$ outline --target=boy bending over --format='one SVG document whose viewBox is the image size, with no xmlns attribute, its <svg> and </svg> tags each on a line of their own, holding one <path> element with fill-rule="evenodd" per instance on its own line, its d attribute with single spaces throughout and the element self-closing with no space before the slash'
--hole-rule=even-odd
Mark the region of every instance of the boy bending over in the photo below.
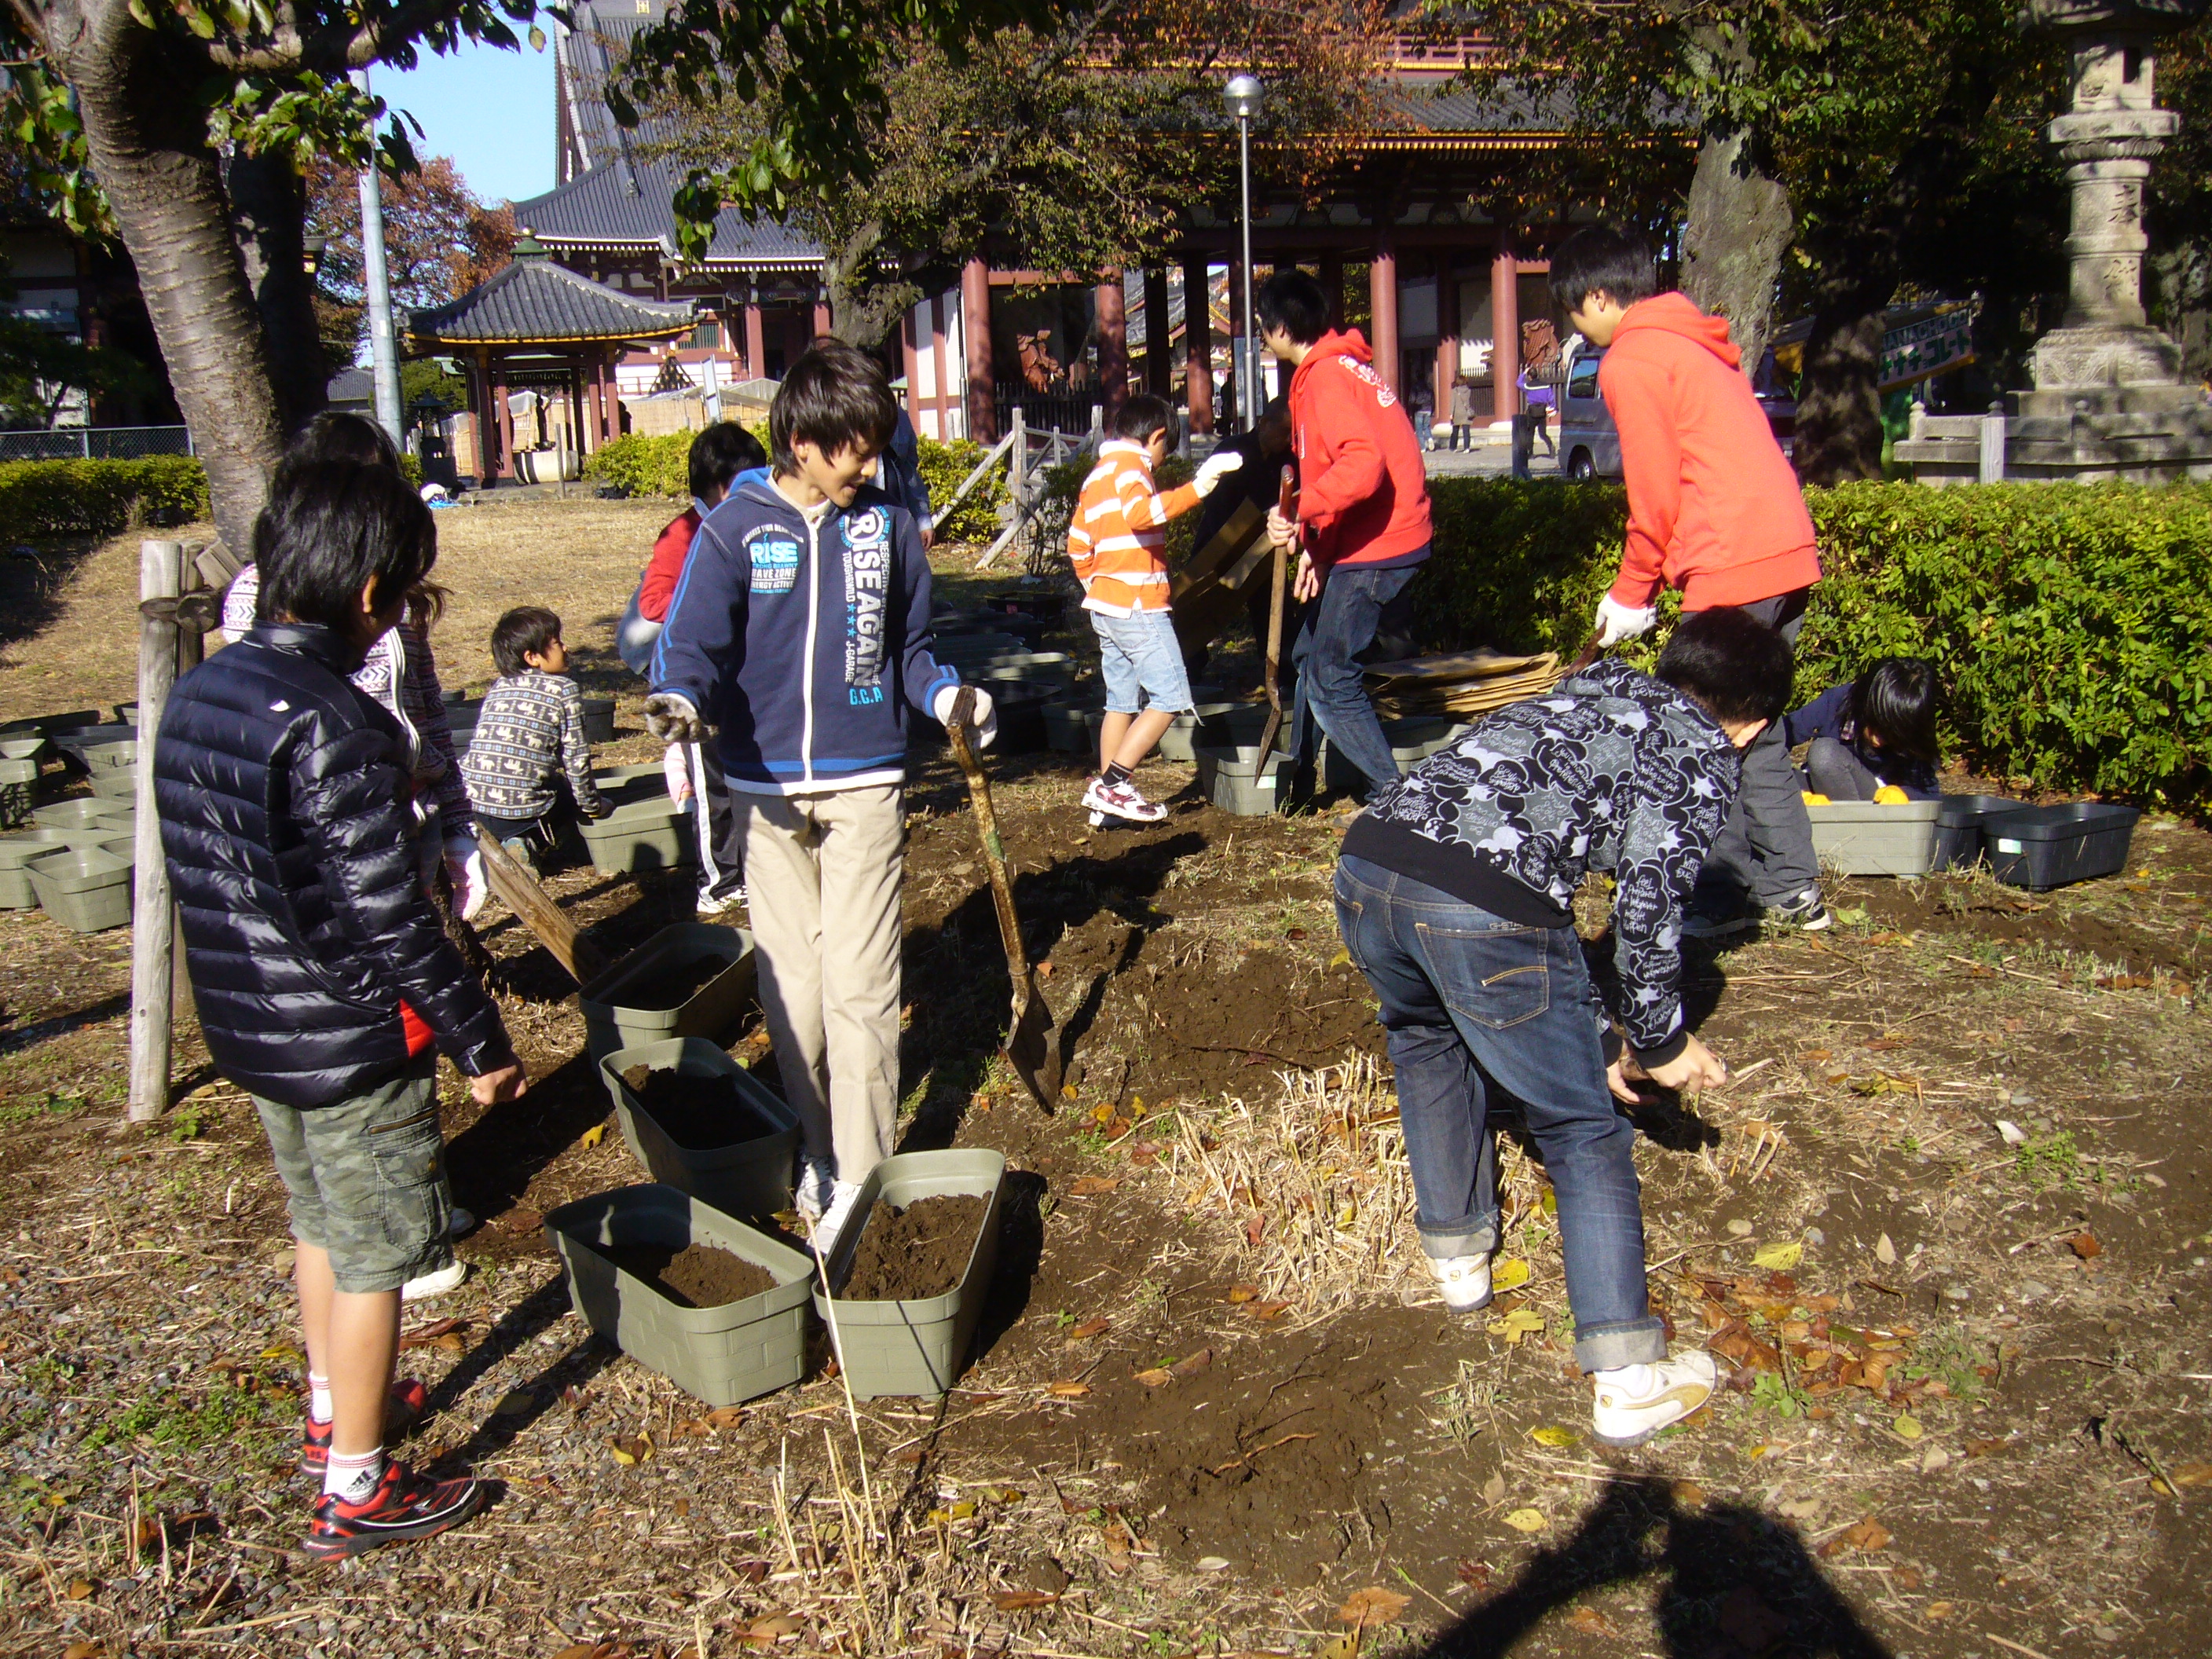
<svg viewBox="0 0 2212 1659">
<path fill-rule="evenodd" d="M 303 1548 L 330 1559 L 441 1531 L 468 1517 L 483 1500 L 477 1480 L 421 1478 L 384 1449 L 427 1402 L 419 1382 L 393 1382 L 403 1282 L 452 1263 L 433 1044 L 455 1061 L 481 1105 L 520 1097 L 525 1082 L 494 1003 L 457 953 L 420 881 L 418 838 L 429 815 L 412 797 L 409 746 L 398 720 L 348 683 L 435 561 L 434 517 L 394 470 L 334 462 L 281 467 L 255 529 L 258 617 L 250 631 L 179 680 L 162 717 L 154 763 L 162 836 L 202 1029 L 216 1066 L 252 1096 L 289 1195 L 310 1389 L 300 1462 L 321 1490 Z"/>
<path fill-rule="evenodd" d="M 1741 752 L 1782 714 L 1790 690 L 1794 653 L 1786 640 L 1739 611 L 1719 608 L 1683 619 L 1650 677 L 1612 661 L 1570 677 L 1548 695 L 1498 710 L 1373 800 L 1347 833 L 1334 882 L 1345 945 L 1380 1000 L 1416 1196 L 1421 1243 L 1448 1308 L 1467 1313 L 1487 1305 L 1498 1224 L 1490 1091 L 1519 1098 L 1555 1192 L 1578 1363 L 1595 1377 L 1595 1435 L 1609 1444 L 1636 1444 L 1700 1407 L 1715 1387 L 1714 1362 L 1702 1351 L 1668 1359 L 1662 1325 L 1646 1303 L 1639 1185 L 1631 1155 L 1636 1132 L 1613 1101 L 1635 1102 L 1631 1079 L 1646 1077 L 1672 1089 L 1723 1082 L 1726 1067 L 1684 1028 L 1678 981 L 1680 912 L 1740 786 Z M 1571 917 L 1572 896 L 1592 869 L 1613 874 L 1620 1037 L 1591 984 Z"/>
<path fill-rule="evenodd" d="M 611 810 L 596 787 L 584 725 L 582 690 L 566 672 L 568 660 L 558 615 L 540 607 L 525 606 L 508 611 L 495 623 L 489 645 L 501 677 L 488 690 L 462 770 L 481 832 L 492 835 L 526 865 L 536 853 L 550 851 L 557 837 L 564 777 L 569 801 L 585 818 L 599 819 Z"/>
<path fill-rule="evenodd" d="M 698 743 L 718 727 L 713 752 L 744 818 L 744 864 L 765 1015 L 786 1095 L 806 1139 L 796 1200 L 823 1253 L 831 1249 L 866 1174 L 892 1150 L 898 1104 L 902 789 L 908 706 L 945 720 L 960 688 L 957 674 L 930 654 L 931 574 L 912 515 L 866 482 L 896 422 L 896 407 L 880 365 L 852 346 L 822 338 L 791 368 L 770 407 L 771 477 L 740 486 L 700 529 L 659 641 L 646 710 L 649 729 L 665 743 Z M 976 691 L 975 742 L 987 747 L 997 730 L 989 697 Z"/>
</svg>

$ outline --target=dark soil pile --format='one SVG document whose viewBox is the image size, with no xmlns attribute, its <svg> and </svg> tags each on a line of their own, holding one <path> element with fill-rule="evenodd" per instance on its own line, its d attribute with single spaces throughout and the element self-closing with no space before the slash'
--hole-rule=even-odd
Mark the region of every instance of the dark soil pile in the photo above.
<svg viewBox="0 0 2212 1659">
<path fill-rule="evenodd" d="M 726 1077 L 688 1075 L 668 1070 L 653 1070 L 641 1065 L 626 1068 L 623 1079 L 648 1113 L 678 1146 L 690 1151 L 712 1151 L 747 1142 L 774 1133 L 777 1127 L 738 1092 L 733 1080 Z"/>
<path fill-rule="evenodd" d="M 592 1247 L 623 1270 L 657 1286 L 679 1305 L 690 1308 L 716 1307 L 744 1299 L 775 1288 L 774 1277 L 765 1269 L 719 1247 L 695 1243 L 678 1250 L 666 1245 L 641 1243 Z"/>
<path fill-rule="evenodd" d="M 617 988 L 618 1006 L 641 1010 L 665 1011 L 679 1007 L 730 966 L 718 958 L 708 957 L 676 962 Z"/>
<path fill-rule="evenodd" d="M 841 1297 L 851 1300 L 916 1300 L 944 1295 L 955 1288 L 970 1261 L 988 1200 L 979 1195 L 951 1194 L 919 1200 L 904 1208 L 879 1205 L 872 1212 L 859 1243 Z"/>
</svg>

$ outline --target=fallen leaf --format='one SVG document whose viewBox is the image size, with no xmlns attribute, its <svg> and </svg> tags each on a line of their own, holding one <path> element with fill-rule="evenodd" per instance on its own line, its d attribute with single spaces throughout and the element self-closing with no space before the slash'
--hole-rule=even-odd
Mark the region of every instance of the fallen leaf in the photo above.
<svg viewBox="0 0 2212 1659">
<path fill-rule="evenodd" d="M 1965 1449 L 1969 1459 L 2000 1455 L 2010 1449 L 2013 1442 L 2005 1438 L 1975 1438 L 1966 1441 Z M 2193 1467 L 2208 1470 L 2207 1478 L 2212 1480 L 2212 1466 L 2197 1465 Z"/>
<path fill-rule="evenodd" d="M 1894 1265 L 1899 1256 L 1890 1236 L 1885 1232 L 1881 1234 L 1876 1243 L 1874 1254 L 1877 1261 L 1886 1266 Z"/>
<path fill-rule="evenodd" d="M 1196 1570 L 1209 1572 L 1217 1572 L 1227 1571 L 1231 1564 L 1228 1558 L 1214 1555 L 1200 1557 L 1194 1564 Z"/>
<path fill-rule="evenodd" d="M 1503 1517 L 1506 1524 L 1525 1534 L 1532 1534 L 1543 1530 L 1547 1523 L 1540 1512 L 1532 1508 L 1522 1508 L 1510 1512 Z"/>
<path fill-rule="evenodd" d="M 1923 1611 L 1924 1617 L 1931 1620 L 1939 1620 L 1948 1618 L 1955 1610 L 1955 1604 L 1948 1600 L 1929 1602 Z"/>
<path fill-rule="evenodd" d="M 1893 1422 L 1893 1431 L 1901 1438 L 1909 1441 L 1919 1440 L 1924 1432 L 1923 1427 L 1917 1419 L 1908 1413 L 1900 1413 Z"/>
<path fill-rule="evenodd" d="M 1245 1306 L 1246 1315 L 1257 1322 L 1265 1322 L 1275 1320 L 1291 1309 L 1292 1304 L 1286 1301 L 1277 1300 L 1249 1304 Z"/>
<path fill-rule="evenodd" d="M 1379 1586 L 1370 1586 L 1353 1592 L 1336 1613 L 1340 1622 L 1364 1627 L 1396 1622 L 1410 1602 L 1410 1596 Z"/>
<path fill-rule="evenodd" d="M 1069 1196 L 1078 1198 L 1093 1197 L 1113 1192 L 1121 1183 L 1121 1178 L 1094 1176 L 1087 1176 L 1077 1179 L 1069 1188 Z"/>
<path fill-rule="evenodd" d="M 458 1331 L 465 1327 L 465 1322 L 457 1318 L 445 1318 L 404 1333 L 400 1339 L 399 1346 L 403 1351 L 430 1346 L 441 1337 Z"/>
<path fill-rule="evenodd" d="M 2192 1487 L 2212 1484 L 2212 1464 L 2197 1462 L 2181 1465 L 2172 1470 L 2171 1480 L 2173 1485 L 2181 1487 Z"/>
<path fill-rule="evenodd" d="M 1359 1659 L 1360 1641 L 1358 1631 L 1328 1638 L 1316 1644 L 1312 1652 L 1312 1659 Z"/>
<path fill-rule="evenodd" d="M 1528 1283 L 1531 1274 L 1530 1264 L 1524 1259 L 1507 1259 L 1495 1263 L 1492 1269 L 1492 1282 L 1493 1291 L 1500 1292 L 1516 1289 Z"/>
<path fill-rule="evenodd" d="M 2075 1255 L 2084 1261 L 2094 1259 L 2101 1255 L 2103 1248 L 2100 1242 L 2093 1233 L 2083 1231 L 2074 1236 L 2069 1242 L 2069 1247 Z"/>
<path fill-rule="evenodd" d="M 746 1413 L 742 1408 L 735 1407 L 713 1408 L 705 1414 L 704 1421 L 716 1430 L 732 1428 L 739 1425 L 745 1420 Z"/>
<path fill-rule="evenodd" d="M 1488 1589 L 1493 1571 L 1488 1564 L 1470 1559 L 1461 1559 L 1456 1569 L 1456 1577 L 1470 1589 L 1479 1592 Z"/>
<path fill-rule="evenodd" d="M 462 1337 L 455 1333 L 448 1332 L 434 1339 L 429 1346 L 437 1352 L 451 1354 L 459 1354 L 465 1352 L 466 1345 Z"/>
<path fill-rule="evenodd" d="M 1805 1051 L 1798 1057 L 1802 1064 L 1815 1065 L 1829 1060 L 1832 1056 L 1832 1050 L 1825 1048 L 1816 1048 Z"/>
<path fill-rule="evenodd" d="M 1022 1490 L 1006 1486 L 987 1485 L 977 1488 L 980 1496 L 992 1502 L 1006 1504 L 1020 1503 L 1026 1495 Z"/>
<path fill-rule="evenodd" d="M 1911 1036 L 1902 1035 L 1892 1035 L 1868 1042 L 1863 1046 L 1869 1052 L 1887 1052 L 1910 1046 L 1912 1042 Z"/>
<path fill-rule="evenodd" d="M 749 1638 L 772 1641 L 782 1636 L 798 1634 L 804 1627 L 801 1620 L 789 1613 L 779 1613 L 755 1619 L 743 1634 Z"/>
<path fill-rule="evenodd" d="M 1486 1327 L 1490 1334 L 1502 1337 L 1510 1345 L 1517 1345 L 1524 1337 L 1543 1331 L 1545 1323 L 1541 1316 L 1528 1309 L 1516 1309 L 1506 1314 L 1503 1319 L 1492 1322 Z"/>
<path fill-rule="evenodd" d="M 103 1659 L 104 1650 L 98 1642 L 79 1641 L 71 1644 L 63 1650 L 63 1659 Z"/>
<path fill-rule="evenodd" d="M 1583 1634 L 1607 1637 L 1618 1635 L 1617 1626 L 1597 1609 L 1586 1604 L 1577 1605 L 1567 1617 L 1568 1625 Z"/>
<path fill-rule="evenodd" d="M 1166 1367 L 1155 1367 L 1134 1372 L 1135 1379 L 1148 1387 L 1156 1388 L 1163 1386 L 1173 1380 L 1172 1374 Z"/>
<path fill-rule="evenodd" d="M 1006 1612 L 1030 1610 L 1055 1604 L 1060 1598 L 1059 1594 L 1036 1590 L 995 1593 L 991 1599 L 997 1610 Z"/>
<path fill-rule="evenodd" d="M 1054 970 L 1054 964 L 1048 959 L 1039 963 L 1036 966 L 1036 975 L 1041 980 L 1050 980 Z"/>
<path fill-rule="evenodd" d="M 1327 968 L 1331 970 L 1351 964 L 1352 959 L 1348 950 L 1340 947 L 1330 959 Z"/>
<path fill-rule="evenodd" d="M 77 1577 L 70 1583 L 65 1592 L 66 1599 L 74 1601 L 88 1601 L 94 1595 L 96 1587 L 90 1580 Z"/>
<path fill-rule="evenodd" d="M 1170 1373 L 1176 1377 L 1188 1376 L 1210 1366 L 1213 1358 L 1210 1346 L 1175 1362 L 1169 1368 Z"/>
<path fill-rule="evenodd" d="M 1850 1527 L 1824 1547 L 1824 1553 L 1838 1553 L 1842 1547 L 1872 1552 L 1884 1547 L 1893 1540 L 1890 1532 L 1874 1516 L 1869 1516 Z"/>
<path fill-rule="evenodd" d="M 1562 1425 L 1548 1425 L 1529 1430 L 1530 1437 L 1540 1445 L 1556 1449 L 1574 1445 L 1579 1437 L 1576 1431 Z"/>
<path fill-rule="evenodd" d="M 635 1437 L 609 1437 L 608 1444 L 616 1461 L 624 1466 L 632 1466 L 649 1460 L 654 1449 L 650 1438 L 642 1435 Z"/>
<path fill-rule="evenodd" d="M 702 1419 L 690 1419 L 678 1424 L 674 1431 L 678 1436 L 687 1437 L 711 1437 L 714 1432 L 713 1428 Z"/>
<path fill-rule="evenodd" d="M 606 1126 L 605 1122 L 593 1125 L 583 1132 L 579 1139 L 579 1146 L 585 1149 L 596 1148 L 604 1142 L 606 1132 Z"/>
<path fill-rule="evenodd" d="M 1675 1504 L 1686 1510 L 1702 1510 L 1707 1503 L 1707 1494 L 1702 1487 L 1693 1481 L 1680 1479 L 1674 1482 L 1670 1490 Z"/>
<path fill-rule="evenodd" d="M 1056 1381 L 1048 1385 L 1048 1393 L 1052 1397 L 1062 1399 L 1073 1399 L 1087 1395 L 1091 1391 L 1091 1386 L 1085 1382 L 1075 1381 Z"/>
<path fill-rule="evenodd" d="M 1261 1288 L 1255 1284 L 1240 1283 L 1232 1285 L 1227 1292 L 1226 1299 L 1232 1304 L 1243 1304 L 1259 1299 L 1262 1294 Z"/>
<path fill-rule="evenodd" d="M 532 1209 L 514 1209 L 499 1218 L 495 1224 L 506 1231 L 519 1234 L 537 1231 L 544 1225 L 544 1218 L 541 1212 Z"/>
<path fill-rule="evenodd" d="M 2020 1146 L 2026 1143 L 2027 1136 L 2019 1125 L 2008 1120 L 1996 1120 L 1995 1126 L 2004 1145 L 2010 1146 Z"/>
<path fill-rule="evenodd" d="M 1481 1490 L 1481 1494 L 1486 1503 L 1493 1505 L 1504 1501 L 1507 1492 L 1507 1486 L 1501 1472 L 1494 1471 L 1486 1480 Z"/>
<path fill-rule="evenodd" d="M 577 1644 L 562 1650 L 554 1659 L 603 1659 L 610 1645 L 605 1644 Z"/>
<path fill-rule="evenodd" d="M 1756 1251 L 1753 1259 L 1754 1266 L 1769 1270 L 1786 1272 L 1796 1267 L 1802 1259 L 1804 1248 L 1799 1242 L 1770 1243 Z"/>
<path fill-rule="evenodd" d="M 1102 1316 L 1084 1321 L 1072 1327 L 1067 1333 L 1067 1340 L 1073 1341 L 1088 1340 L 1103 1334 L 1111 1328 L 1111 1321 Z"/>
<path fill-rule="evenodd" d="M 974 1501 L 963 1500 L 928 1510 L 926 1518 L 927 1524 L 939 1526 L 949 1525 L 956 1522 L 974 1518 L 978 1506 Z"/>
</svg>

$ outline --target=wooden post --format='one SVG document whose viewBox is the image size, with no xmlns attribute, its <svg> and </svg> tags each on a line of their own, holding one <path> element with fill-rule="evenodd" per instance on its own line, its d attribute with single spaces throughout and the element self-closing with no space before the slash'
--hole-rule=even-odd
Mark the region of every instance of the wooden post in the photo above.
<svg viewBox="0 0 2212 1659">
<path fill-rule="evenodd" d="M 136 1123 L 155 1120 L 167 1109 L 171 1075 L 174 915 L 155 798 L 155 736 L 179 670 L 178 629 L 173 606 L 180 592 L 183 546 L 179 541 L 149 539 L 141 543 L 141 600 L 169 600 L 172 607 L 165 616 L 142 612 L 138 673 L 139 734 L 136 769 L 137 824 L 136 828 L 128 1118 Z"/>
</svg>

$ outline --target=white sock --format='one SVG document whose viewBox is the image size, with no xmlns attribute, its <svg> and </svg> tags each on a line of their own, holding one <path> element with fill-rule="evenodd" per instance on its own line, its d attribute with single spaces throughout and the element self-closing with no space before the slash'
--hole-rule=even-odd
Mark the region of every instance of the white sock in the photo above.
<svg viewBox="0 0 2212 1659">
<path fill-rule="evenodd" d="M 326 1424 L 331 1420 L 333 1410 L 329 1379 L 310 1370 L 307 1375 L 309 1395 L 308 1413 L 312 1420 L 319 1424 Z"/>
<path fill-rule="evenodd" d="M 323 1486 L 325 1494 L 357 1504 L 374 1492 L 383 1474 L 386 1458 L 381 1446 L 356 1456 L 331 1452 Z"/>
<path fill-rule="evenodd" d="M 1650 1391 L 1655 1380 L 1652 1367 L 1646 1364 L 1634 1364 L 1593 1373 L 1597 1386 L 1617 1388 L 1631 1398 L 1639 1398 Z"/>
</svg>

